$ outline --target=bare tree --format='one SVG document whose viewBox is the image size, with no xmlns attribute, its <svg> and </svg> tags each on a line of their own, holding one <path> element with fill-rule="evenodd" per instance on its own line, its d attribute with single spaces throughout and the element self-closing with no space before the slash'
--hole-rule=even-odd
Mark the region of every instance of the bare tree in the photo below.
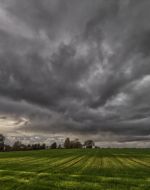
<svg viewBox="0 0 150 190">
<path fill-rule="evenodd" d="M 21 144 L 21 142 L 20 141 L 16 141 L 13 145 L 13 150 L 17 151 L 20 150 Z"/>
</svg>

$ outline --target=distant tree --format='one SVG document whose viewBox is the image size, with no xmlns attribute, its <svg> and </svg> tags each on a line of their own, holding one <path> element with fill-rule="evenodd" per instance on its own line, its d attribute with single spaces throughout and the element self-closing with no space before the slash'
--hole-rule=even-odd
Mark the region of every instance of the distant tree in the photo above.
<svg viewBox="0 0 150 190">
<path fill-rule="evenodd" d="M 57 143 L 55 142 L 51 144 L 50 148 L 52 149 L 56 149 L 57 147 Z"/>
<path fill-rule="evenodd" d="M 95 145 L 94 141 L 92 140 L 86 140 L 84 143 L 85 148 L 93 148 Z"/>
<path fill-rule="evenodd" d="M 82 148 L 82 145 L 80 141 L 78 140 L 80 139 L 76 139 L 70 142 L 70 147 L 73 148 Z"/>
<path fill-rule="evenodd" d="M 64 144 L 64 148 L 68 148 L 66 149 L 71 148 L 71 143 L 69 138 L 66 138 Z"/>
<path fill-rule="evenodd" d="M 21 144 L 21 142 L 20 141 L 16 141 L 13 145 L 13 150 L 17 150 L 15 151 L 20 150 Z"/>
<path fill-rule="evenodd" d="M 32 150 L 32 147 L 29 143 L 27 146 L 27 150 Z"/>
<path fill-rule="evenodd" d="M 21 150 L 27 150 L 27 146 L 25 144 L 21 144 L 20 149 Z"/>
<path fill-rule="evenodd" d="M 23 150 L 28 150 L 28 146 L 26 146 L 26 145 L 21 143 L 20 141 L 16 141 L 13 146 L 12 149 L 16 151 Z"/>
<path fill-rule="evenodd" d="M 62 147 L 60 143 L 58 146 L 58 149 L 61 149 Z"/>
<path fill-rule="evenodd" d="M 5 138 L 1 133 L 0 135 L 0 151 L 4 151 L 4 144 Z"/>
<path fill-rule="evenodd" d="M 37 150 L 41 149 L 41 147 L 39 143 L 37 144 L 33 144 L 32 147 L 33 150 Z"/>
<path fill-rule="evenodd" d="M 35 148 L 35 144 L 32 144 L 31 147 L 32 150 L 36 149 Z"/>
<path fill-rule="evenodd" d="M 37 150 L 41 148 L 40 144 L 39 143 L 35 146 L 37 146 Z"/>
<path fill-rule="evenodd" d="M 4 150 L 7 151 L 11 151 L 12 149 L 13 148 L 9 145 L 5 145 Z"/>
<path fill-rule="evenodd" d="M 21 146 L 21 142 L 20 141 L 16 141 L 13 146 L 16 147 L 20 147 Z"/>
<path fill-rule="evenodd" d="M 46 144 L 44 142 L 41 146 L 41 149 L 46 149 Z"/>
</svg>

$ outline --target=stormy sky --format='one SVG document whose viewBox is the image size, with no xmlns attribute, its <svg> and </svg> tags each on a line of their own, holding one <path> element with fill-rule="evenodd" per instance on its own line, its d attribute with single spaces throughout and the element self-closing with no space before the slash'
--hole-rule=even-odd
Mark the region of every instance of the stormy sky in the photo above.
<svg viewBox="0 0 150 190">
<path fill-rule="evenodd" d="M 150 0 L 0 0 L 0 133 L 18 135 L 51 135 L 76 136 L 82 139 L 91 138 L 104 144 L 129 145 L 150 147 L 150 10 Z"/>
</svg>

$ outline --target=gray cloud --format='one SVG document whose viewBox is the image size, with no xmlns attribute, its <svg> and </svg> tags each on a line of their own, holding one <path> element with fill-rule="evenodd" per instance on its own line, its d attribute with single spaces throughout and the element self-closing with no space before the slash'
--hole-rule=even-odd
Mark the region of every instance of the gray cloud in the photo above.
<svg viewBox="0 0 150 190">
<path fill-rule="evenodd" d="M 98 141 L 109 139 L 113 141 L 124 142 L 138 141 L 142 143 L 149 140 L 150 128 L 149 129 L 150 119 L 149 115 L 150 111 L 150 67 L 149 63 L 150 59 L 150 28 L 149 19 L 150 15 L 149 11 L 150 5 L 149 1 L 131 0 L 126 1 L 120 0 L 108 0 L 107 2 L 103 0 L 84 0 L 80 1 L 68 0 L 33 0 L 29 1 L 9 0 L 4 1 L 0 0 L 0 112 L 2 117 L 13 116 L 18 118 L 23 117 L 27 118 L 29 121 L 28 133 L 45 133 L 81 135 L 84 140 L 85 136 L 94 138 Z M 14 133 L 25 131 L 26 125 L 14 129 Z"/>
</svg>

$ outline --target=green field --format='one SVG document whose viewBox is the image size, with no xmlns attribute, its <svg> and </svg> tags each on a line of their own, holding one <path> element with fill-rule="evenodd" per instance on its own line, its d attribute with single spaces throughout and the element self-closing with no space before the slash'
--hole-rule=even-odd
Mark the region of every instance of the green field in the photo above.
<svg viewBox="0 0 150 190">
<path fill-rule="evenodd" d="M 111 190 L 150 190 L 150 149 L 77 149 L 67 149 L 69 150 L 61 149 L 57 149 L 55 150 L 29 151 L 23 152 L 18 152 L 0 153 L 0 190 L 65 190 Z"/>
</svg>

